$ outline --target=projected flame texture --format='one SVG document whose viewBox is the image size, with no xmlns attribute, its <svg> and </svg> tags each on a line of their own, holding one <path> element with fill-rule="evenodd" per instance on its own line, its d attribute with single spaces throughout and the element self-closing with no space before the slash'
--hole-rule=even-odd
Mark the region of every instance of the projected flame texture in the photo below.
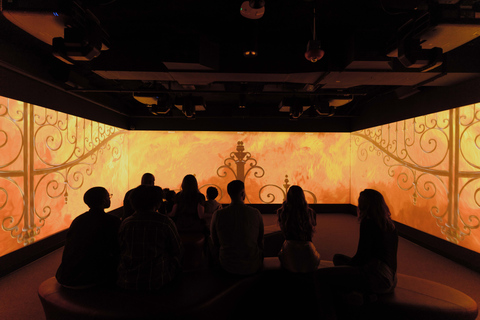
<svg viewBox="0 0 480 320">
<path fill-rule="evenodd" d="M 465 237 L 472 235 L 472 231 L 480 226 L 479 214 L 480 168 L 480 104 L 476 104 L 381 126 L 352 133 L 352 152 L 358 155 L 352 157 L 352 169 L 357 172 L 352 177 L 352 199 L 364 188 L 371 187 L 379 189 L 389 198 L 395 220 L 463 246 L 479 252 L 480 247 L 479 236 Z M 398 189 L 405 191 L 399 194 Z M 395 197 L 388 196 L 395 193 Z"/>
<path fill-rule="evenodd" d="M 89 209 L 83 203 L 83 193 L 89 188 L 98 184 L 105 186 L 111 193 L 122 194 L 127 186 L 127 180 L 117 173 L 126 169 L 126 160 L 122 161 L 123 143 L 125 131 L 109 126 L 10 99 L 0 98 L 0 221 L 3 232 L 0 236 L 0 256 L 45 237 L 67 228 L 75 216 Z M 123 195 L 118 199 L 113 201 L 113 205 L 120 206 Z"/>
<path fill-rule="evenodd" d="M 308 203 L 356 203 L 359 192 L 365 188 L 375 188 L 385 195 L 395 220 L 476 251 L 480 253 L 480 236 L 476 230 L 480 224 L 478 213 L 480 206 L 480 105 L 472 105 L 350 133 L 214 132 L 155 132 L 127 131 L 14 100 L 0 97 L 0 219 L 2 230 L 0 234 L 0 256 L 67 228 L 75 217 L 88 209 L 83 202 L 83 193 L 92 186 L 101 185 L 113 193 L 112 208 L 121 207 L 125 192 L 139 184 L 142 173 L 149 172 L 154 173 L 158 185 L 179 191 L 182 178 L 187 174 L 195 174 L 199 183 L 201 192 L 205 193 L 208 186 L 215 186 L 221 191 L 217 200 L 223 203 L 229 202 L 225 186 L 233 179 L 241 179 L 246 183 L 247 203 L 282 203 L 290 185 L 300 185 L 305 191 Z"/>
</svg>

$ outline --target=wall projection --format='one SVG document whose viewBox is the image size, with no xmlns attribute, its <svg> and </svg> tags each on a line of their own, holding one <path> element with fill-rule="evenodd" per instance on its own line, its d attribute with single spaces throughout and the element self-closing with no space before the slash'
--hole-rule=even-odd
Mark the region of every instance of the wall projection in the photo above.
<svg viewBox="0 0 480 320">
<path fill-rule="evenodd" d="M 480 104 L 475 104 L 367 129 L 352 133 L 352 200 L 356 205 L 359 192 L 365 188 L 375 188 L 382 192 L 387 198 L 394 220 L 478 252 L 480 252 L 479 214 L 480 206 Z"/>
<path fill-rule="evenodd" d="M 111 208 L 122 206 L 124 191 L 127 187 L 128 158 L 125 137 L 126 132 L 113 127 L 11 99 L 0 97 L 0 256 L 67 228 L 75 217 L 89 209 L 83 202 L 83 192 L 94 186 L 104 186 L 113 195 Z"/>
</svg>

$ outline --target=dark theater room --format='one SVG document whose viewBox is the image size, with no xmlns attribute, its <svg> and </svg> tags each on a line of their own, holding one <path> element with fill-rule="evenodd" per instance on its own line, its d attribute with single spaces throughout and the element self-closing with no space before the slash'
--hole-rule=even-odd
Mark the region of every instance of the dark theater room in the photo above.
<svg viewBox="0 0 480 320">
<path fill-rule="evenodd" d="M 89 0 L 0 0 L 0 318 L 8 320 L 105 319 L 244 319 L 252 317 L 275 319 L 431 319 L 480 320 L 478 309 L 480 302 L 480 0 L 167 0 L 163 1 Z M 72 282 L 66 272 L 73 260 L 78 261 L 76 275 L 88 280 Z M 139 255 L 152 267 L 141 269 Z"/>
</svg>

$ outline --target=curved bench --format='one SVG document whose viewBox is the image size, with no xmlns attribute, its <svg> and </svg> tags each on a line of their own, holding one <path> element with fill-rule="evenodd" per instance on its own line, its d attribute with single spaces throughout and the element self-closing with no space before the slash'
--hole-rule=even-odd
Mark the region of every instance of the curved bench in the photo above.
<svg viewBox="0 0 480 320">
<path fill-rule="evenodd" d="M 100 319 L 104 320 L 115 319 L 129 320 L 160 319 L 227 319 L 235 309 L 237 303 L 254 284 L 258 280 L 258 276 L 236 278 L 207 270 L 199 270 L 192 272 L 185 272 L 174 282 L 168 285 L 159 292 L 151 293 L 137 293 L 122 291 L 111 288 L 96 287 L 82 290 L 63 288 L 54 277 L 48 279 L 40 285 L 38 292 L 47 320 L 84 319 Z"/>
<path fill-rule="evenodd" d="M 384 315 L 389 315 L 389 319 L 422 319 L 449 320 L 453 319 L 458 320 L 463 319 L 468 320 L 472 320 L 476 319 L 478 312 L 478 308 L 477 304 L 472 298 L 460 291 L 445 285 L 416 277 L 402 274 L 397 274 L 398 281 L 395 291 L 390 294 L 382 295 L 378 296 L 378 301 L 373 303 L 368 307 L 376 314 L 378 319 L 385 319 Z"/>
<path fill-rule="evenodd" d="M 395 290 L 392 294 L 379 295 L 377 301 L 364 305 L 359 308 L 351 306 L 351 309 L 355 309 L 356 319 L 401 320 L 471 320 L 476 319 L 478 312 L 478 307 L 476 301 L 464 293 L 460 291 L 445 285 L 417 277 L 401 274 L 397 274 L 397 285 Z M 265 269 L 274 271 L 275 278 L 276 282 L 281 282 L 285 277 L 286 270 L 282 272 L 279 260 L 276 258 L 266 258 L 264 263 Z M 334 263 L 322 260 L 319 268 L 332 267 Z M 314 296 L 314 291 L 309 294 Z M 297 293 L 301 291 L 296 290 Z"/>
<path fill-rule="evenodd" d="M 253 314 L 271 316 L 273 308 L 282 316 L 286 310 L 282 308 L 297 299 L 293 312 L 300 315 L 315 304 L 313 300 L 306 301 L 315 296 L 314 287 L 310 285 L 311 279 L 300 274 L 292 274 L 282 270 L 278 258 L 266 258 L 264 262 L 264 271 L 254 276 L 237 278 L 208 270 L 197 270 L 183 273 L 180 278 L 157 293 L 134 293 L 99 287 L 81 290 L 67 289 L 58 284 L 55 278 L 48 279 L 41 284 L 38 291 L 47 320 L 68 319 L 192 319 L 240 319 Z M 446 285 L 408 275 L 398 274 L 398 282 L 394 293 L 378 296 L 378 300 L 358 308 L 351 306 L 357 319 L 431 320 L 474 320 L 478 313 L 477 303 L 467 295 Z M 330 262 L 323 260 L 320 267 L 332 266 Z M 243 313 L 233 314 L 243 309 Z"/>
</svg>

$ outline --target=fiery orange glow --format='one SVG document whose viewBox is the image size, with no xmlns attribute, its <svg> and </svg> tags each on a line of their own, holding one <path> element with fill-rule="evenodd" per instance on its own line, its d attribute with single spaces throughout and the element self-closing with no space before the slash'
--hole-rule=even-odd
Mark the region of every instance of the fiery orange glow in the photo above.
<svg viewBox="0 0 480 320">
<path fill-rule="evenodd" d="M 329 133 L 285 133 L 279 132 L 271 133 L 249 132 L 240 133 L 234 132 L 129 132 L 129 186 L 133 187 L 139 184 L 142 173 L 151 172 L 156 176 L 156 183 L 162 187 L 179 190 L 183 177 L 187 174 L 194 174 L 197 178 L 201 191 L 205 193 L 207 185 L 216 185 L 221 189 L 220 202 L 226 203 L 230 201 L 226 191 L 226 185 L 236 178 L 246 181 L 247 201 L 251 203 L 261 203 L 265 202 L 282 203 L 284 196 L 286 175 L 289 185 L 299 185 L 309 192 L 307 198 L 309 202 L 330 203 L 349 203 L 350 160 L 349 155 L 350 141 L 349 134 Z M 244 176 L 237 173 L 237 165 L 234 160 L 227 160 L 236 150 L 238 141 L 243 142 L 244 152 L 249 152 L 250 156 L 243 159 L 245 165 Z M 340 151 L 348 155 L 339 157 Z M 144 154 L 148 149 L 148 157 Z"/>
<path fill-rule="evenodd" d="M 116 128 L 0 96 L 0 256 L 58 232 L 67 228 L 75 217 L 89 209 L 83 202 L 83 194 L 90 188 L 98 185 L 103 186 L 115 195 L 112 199 L 112 208 L 121 206 L 124 192 L 127 187 L 128 156 L 126 147 L 123 143 L 125 132 Z"/>
<path fill-rule="evenodd" d="M 472 105 L 350 133 L 225 132 L 176 132 L 128 131 L 0 96 L 0 256 L 67 228 L 74 218 L 88 209 L 83 202 L 83 192 L 94 186 L 104 186 L 113 194 L 111 210 L 122 206 L 125 192 L 138 185 L 144 172 L 155 174 L 157 185 L 178 191 L 185 174 L 195 174 L 204 195 L 208 186 L 216 186 L 220 191 L 218 202 L 229 203 L 226 187 L 231 180 L 238 179 L 245 181 L 248 203 L 281 203 L 289 186 L 298 185 L 304 189 L 309 203 L 357 204 L 358 193 L 365 188 L 375 188 L 384 194 L 395 220 L 480 253 L 480 241 L 478 212 L 480 207 L 480 105 Z"/>
<path fill-rule="evenodd" d="M 480 123 L 479 115 L 480 105 L 476 104 L 364 130 L 352 133 L 352 176 L 351 193 L 354 205 L 360 191 L 366 188 L 375 188 L 384 194 L 391 210 L 394 220 L 475 251 L 480 252 L 480 235 L 478 231 L 480 224 L 478 216 L 480 204 L 478 193 L 480 186 L 479 180 L 480 176 Z"/>
</svg>

